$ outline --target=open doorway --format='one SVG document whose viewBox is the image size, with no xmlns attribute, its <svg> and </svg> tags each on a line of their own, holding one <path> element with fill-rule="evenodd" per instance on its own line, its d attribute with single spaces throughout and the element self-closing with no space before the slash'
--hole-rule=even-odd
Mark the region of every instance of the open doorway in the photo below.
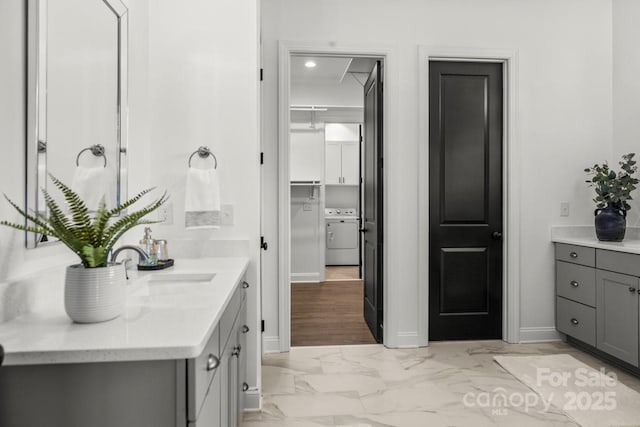
<svg viewBox="0 0 640 427">
<path fill-rule="evenodd" d="M 383 60 L 374 57 L 292 54 L 290 59 L 289 120 L 290 234 L 290 302 L 291 346 L 365 344 L 382 342 L 382 195 L 382 94 Z"/>
</svg>

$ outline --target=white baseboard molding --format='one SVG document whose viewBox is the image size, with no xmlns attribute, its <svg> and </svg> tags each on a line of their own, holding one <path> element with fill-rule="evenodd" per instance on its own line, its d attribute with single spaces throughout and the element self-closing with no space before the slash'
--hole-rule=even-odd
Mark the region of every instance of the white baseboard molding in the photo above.
<svg viewBox="0 0 640 427">
<path fill-rule="evenodd" d="M 323 281 L 322 273 L 318 272 L 312 273 L 291 273 L 290 282 L 319 282 Z"/>
<path fill-rule="evenodd" d="M 267 336 L 263 337 L 263 354 L 274 353 L 279 353 L 280 351 L 280 341 L 278 336 Z"/>
<path fill-rule="evenodd" d="M 256 412 L 261 410 L 261 394 L 259 389 L 255 388 L 251 388 L 245 393 L 244 406 L 244 412 Z"/>
<path fill-rule="evenodd" d="M 520 327 L 520 343 L 534 343 L 543 342 L 562 341 L 562 334 L 557 331 L 554 327 Z"/>
<path fill-rule="evenodd" d="M 419 336 L 418 332 L 398 332 L 396 336 L 391 345 L 388 345 L 389 348 L 415 348 L 425 346 L 429 344 L 424 342 Z"/>
</svg>

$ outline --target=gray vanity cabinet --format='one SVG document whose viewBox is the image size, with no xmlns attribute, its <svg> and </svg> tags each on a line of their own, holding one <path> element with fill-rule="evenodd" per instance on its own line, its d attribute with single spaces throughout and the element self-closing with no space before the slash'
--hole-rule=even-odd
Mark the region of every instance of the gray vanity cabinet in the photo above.
<svg viewBox="0 0 640 427">
<path fill-rule="evenodd" d="M 638 368 L 640 364 L 640 255 L 588 247 L 556 243 L 556 326 L 557 330 L 576 340 L 589 345 L 595 352 L 599 351 L 617 359 Z"/>
<path fill-rule="evenodd" d="M 0 427 L 138 427 L 142 426 L 165 427 L 237 427 L 241 422 L 245 375 L 244 341 L 246 336 L 242 331 L 246 330 L 246 282 L 242 282 L 236 288 L 226 308 L 200 356 L 191 359 L 27 365 L 19 366 L 1 366 L 0 371 Z"/>
<path fill-rule="evenodd" d="M 249 329 L 246 325 L 246 295 L 245 288 L 249 285 L 245 282 L 237 289 L 232 296 L 227 309 L 223 314 L 218 327 L 219 331 L 219 343 L 220 347 L 219 358 L 219 364 L 215 370 L 215 376 L 210 386 L 196 420 L 189 423 L 188 427 L 238 427 L 241 423 L 244 401 L 242 397 L 244 393 L 243 387 L 245 379 L 246 364 L 240 362 L 244 360 L 245 346 L 241 340 L 244 335 L 241 331 Z"/>
<path fill-rule="evenodd" d="M 637 277 L 601 270 L 597 270 L 596 286 L 597 290 L 597 348 L 630 364 L 638 366 L 639 349 L 638 345 L 639 339 L 639 311 L 637 290 L 640 282 Z"/>
</svg>

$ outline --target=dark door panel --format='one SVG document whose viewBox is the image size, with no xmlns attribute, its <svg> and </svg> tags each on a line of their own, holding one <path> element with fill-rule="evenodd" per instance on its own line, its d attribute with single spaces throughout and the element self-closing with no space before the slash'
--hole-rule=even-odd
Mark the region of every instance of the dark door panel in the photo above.
<svg viewBox="0 0 640 427">
<path fill-rule="evenodd" d="M 383 222 L 382 213 L 382 122 L 382 81 L 383 69 L 379 60 L 370 74 L 368 79 L 364 86 L 364 142 L 363 159 L 364 181 L 363 232 L 364 262 L 364 314 L 366 322 L 377 342 L 382 342 L 383 300 L 382 226 Z"/>
<path fill-rule="evenodd" d="M 502 133 L 503 125 L 502 64 L 489 63 L 452 62 L 430 62 L 429 173 L 430 185 L 429 334 L 430 340 L 500 338 L 502 334 L 502 178 Z"/>
</svg>

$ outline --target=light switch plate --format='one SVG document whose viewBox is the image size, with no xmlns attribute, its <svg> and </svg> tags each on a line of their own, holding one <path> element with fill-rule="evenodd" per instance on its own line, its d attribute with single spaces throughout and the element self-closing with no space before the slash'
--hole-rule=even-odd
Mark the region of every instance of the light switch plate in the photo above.
<svg viewBox="0 0 640 427">
<path fill-rule="evenodd" d="M 560 203 L 560 216 L 563 217 L 568 217 L 570 214 L 570 206 L 569 202 L 565 201 L 564 201 Z"/>
<path fill-rule="evenodd" d="M 233 204 L 221 204 L 221 225 L 234 225 L 234 208 Z"/>
</svg>

